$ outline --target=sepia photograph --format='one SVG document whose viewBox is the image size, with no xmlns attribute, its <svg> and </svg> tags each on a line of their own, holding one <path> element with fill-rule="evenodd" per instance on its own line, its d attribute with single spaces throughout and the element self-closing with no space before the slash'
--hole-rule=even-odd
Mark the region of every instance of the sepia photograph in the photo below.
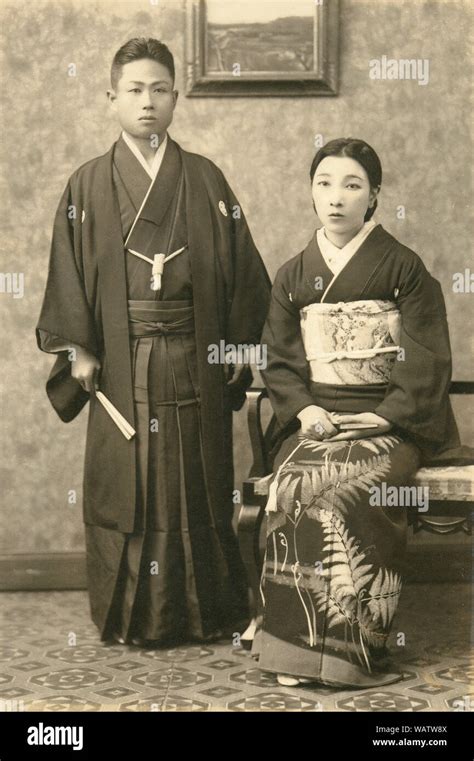
<svg viewBox="0 0 474 761">
<path fill-rule="evenodd" d="M 0 759 L 121 755 L 129 733 L 134 756 L 144 759 L 158 729 L 174 748 L 178 722 L 192 714 L 312 716 L 312 729 L 335 732 L 340 753 L 473 759 L 472 734 L 466 726 L 474 707 L 472 517 L 474 505 L 474 271 L 472 267 L 472 3 L 461 0 L 1 0 L 2 244 L 0 299 L 2 309 L 0 591 Z"/>
</svg>

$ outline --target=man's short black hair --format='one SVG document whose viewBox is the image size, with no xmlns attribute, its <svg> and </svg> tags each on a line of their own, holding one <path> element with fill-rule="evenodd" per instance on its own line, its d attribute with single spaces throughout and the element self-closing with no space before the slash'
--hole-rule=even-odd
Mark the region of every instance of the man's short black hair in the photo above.
<svg viewBox="0 0 474 761">
<path fill-rule="evenodd" d="M 126 64 L 134 61 L 148 58 L 161 64 L 167 68 L 171 76 L 174 84 L 175 74 L 174 61 L 172 53 L 165 44 L 153 38 L 149 38 L 140 37 L 128 40 L 116 53 L 113 60 L 111 70 L 111 80 L 112 88 L 115 89 L 122 73 L 122 67 Z"/>
</svg>

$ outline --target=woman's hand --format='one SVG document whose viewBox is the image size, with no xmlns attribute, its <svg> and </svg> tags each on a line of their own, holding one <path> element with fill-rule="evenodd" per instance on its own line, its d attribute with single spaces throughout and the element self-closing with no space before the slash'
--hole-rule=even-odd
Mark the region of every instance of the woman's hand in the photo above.
<svg viewBox="0 0 474 761">
<path fill-rule="evenodd" d="M 75 359 L 71 359 L 71 376 L 76 379 L 87 392 L 91 394 L 95 393 L 99 386 L 99 373 L 101 365 L 97 358 L 82 347 L 78 346 L 70 347 L 75 354 Z"/>
<path fill-rule="evenodd" d="M 337 432 L 332 420 L 333 414 L 328 412 L 322 408 L 315 405 L 310 405 L 299 412 L 297 416 L 301 423 L 301 431 L 304 435 L 317 440 L 324 440 L 334 436 Z"/>
<path fill-rule="evenodd" d="M 392 423 L 384 418 L 374 413 L 366 412 L 368 413 L 350 414 L 344 414 L 332 413 L 332 419 L 337 424 L 348 424 L 352 423 L 360 425 L 369 425 L 374 427 L 349 430 L 345 430 L 331 437 L 330 441 L 357 439 L 385 434 L 393 427 Z"/>
</svg>

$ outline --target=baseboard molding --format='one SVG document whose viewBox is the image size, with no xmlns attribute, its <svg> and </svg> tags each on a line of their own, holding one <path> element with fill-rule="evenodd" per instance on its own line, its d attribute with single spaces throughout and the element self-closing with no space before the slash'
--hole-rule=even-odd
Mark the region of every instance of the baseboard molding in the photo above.
<svg viewBox="0 0 474 761">
<path fill-rule="evenodd" d="M 59 552 L 57 553 L 22 553 L 7 555 L 0 555 L 0 591 L 55 590 L 87 589 L 86 569 L 86 552 Z"/>
<path fill-rule="evenodd" d="M 22 553 L 0 556 L 0 591 L 57 590 L 74 590 L 87 589 L 86 556 L 84 552 L 64 553 Z M 472 550 L 470 544 L 456 545 L 439 544 L 426 545 L 408 545 L 407 553 L 404 565 L 404 581 L 409 583 L 450 582 L 473 582 L 473 567 Z"/>
<path fill-rule="evenodd" d="M 405 582 L 423 583 L 436 582 L 464 582 L 473 583 L 473 564 L 472 547 L 469 543 L 444 544 L 440 543 L 422 544 L 409 543 L 404 563 L 403 577 Z"/>
</svg>

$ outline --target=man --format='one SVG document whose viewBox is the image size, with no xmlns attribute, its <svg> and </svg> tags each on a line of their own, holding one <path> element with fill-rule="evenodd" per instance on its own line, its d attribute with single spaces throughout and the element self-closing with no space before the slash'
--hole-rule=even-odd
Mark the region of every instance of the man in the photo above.
<svg viewBox="0 0 474 761">
<path fill-rule="evenodd" d="M 167 133 L 177 101 L 173 56 L 165 45 L 153 39 L 134 38 L 115 54 L 108 97 L 122 128 L 122 135 L 107 153 L 84 164 L 70 178 L 56 214 L 47 286 L 37 330 L 38 347 L 58 355 L 47 383 L 47 394 L 62 420 L 69 421 L 90 401 L 84 476 L 84 512 L 91 611 L 103 639 L 157 645 L 188 639 L 207 640 L 247 618 L 247 586 L 231 522 L 233 509 L 232 411 L 240 408 L 252 379 L 248 366 L 233 368 L 207 361 L 210 347 L 225 340 L 227 346 L 254 345 L 259 341 L 269 302 L 270 282 L 237 201 L 220 170 L 206 158 L 183 150 Z"/>
</svg>

